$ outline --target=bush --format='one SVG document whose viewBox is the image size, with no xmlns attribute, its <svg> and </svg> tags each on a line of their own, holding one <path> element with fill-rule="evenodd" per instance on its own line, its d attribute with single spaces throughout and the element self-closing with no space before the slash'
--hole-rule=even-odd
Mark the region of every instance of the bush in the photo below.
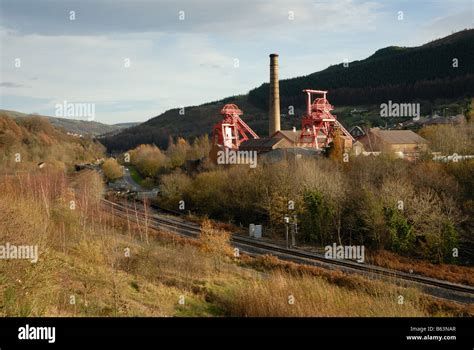
<svg viewBox="0 0 474 350">
<path fill-rule="evenodd" d="M 103 163 L 102 168 L 104 174 L 110 181 L 114 181 L 118 179 L 123 177 L 123 170 L 122 166 L 118 163 L 116 159 L 112 158 L 109 158 Z"/>
<path fill-rule="evenodd" d="M 332 222 L 334 215 L 334 211 L 320 192 L 307 190 L 303 195 L 304 209 L 300 218 L 300 222 L 301 228 L 307 238 L 311 241 L 317 242 L 324 245 L 330 243 L 331 241 L 333 229 Z"/>
<path fill-rule="evenodd" d="M 214 217 L 223 217 L 226 213 L 225 207 L 227 202 L 227 197 L 228 183 L 226 179 L 226 173 L 221 171 L 210 171 L 212 172 L 199 173 L 196 177 L 193 183 L 189 194 L 193 207 L 199 212 Z"/>
<path fill-rule="evenodd" d="M 179 137 L 174 144 L 171 140 L 169 147 L 166 152 L 170 160 L 170 166 L 173 168 L 180 167 L 185 164 L 187 157 L 186 157 L 191 148 L 185 139 Z"/>
<path fill-rule="evenodd" d="M 179 170 L 170 174 L 163 175 L 161 178 L 160 191 L 160 197 L 166 205 L 174 210 L 178 209 L 178 204 L 180 200 L 185 200 L 187 203 L 188 193 L 191 187 L 192 182 L 191 178 Z"/>
<path fill-rule="evenodd" d="M 206 252 L 212 254 L 214 261 L 216 270 L 220 271 L 221 266 L 226 256 L 232 254 L 232 248 L 230 244 L 230 233 L 215 228 L 210 221 L 206 219 L 203 222 L 201 226 L 200 242 L 202 243 L 202 249 Z"/>
<path fill-rule="evenodd" d="M 146 177 L 153 177 L 157 176 L 160 171 L 169 167 L 169 161 L 166 155 L 157 147 L 153 145 L 141 145 L 136 148 L 130 152 L 131 159 L 131 163 L 136 166 L 139 172 Z"/>
<path fill-rule="evenodd" d="M 445 222 L 443 226 L 441 235 L 431 234 L 427 235 L 426 242 L 424 246 L 424 258 L 429 260 L 435 263 L 456 263 L 458 259 L 453 254 L 454 247 L 455 248 L 459 249 L 458 242 L 458 235 L 456 229 L 453 224 L 449 222 Z"/>
<path fill-rule="evenodd" d="M 419 133 L 420 135 L 430 141 L 430 147 L 432 151 L 439 152 L 446 155 L 456 153 L 460 155 L 471 154 L 471 152 L 474 147 L 474 123 L 471 122 L 466 125 L 455 126 L 451 125 L 438 125 L 426 126 L 421 129 Z"/>
<path fill-rule="evenodd" d="M 459 249 L 458 240 L 458 235 L 455 226 L 450 222 L 444 224 L 442 235 L 442 245 L 441 243 L 442 251 L 442 258 L 440 262 L 451 263 L 455 263 L 458 259 L 452 254 L 455 248 Z"/>
<path fill-rule="evenodd" d="M 354 190 L 351 199 L 346 208 L 343 219 L 343 223 L 344 231 L 348 236 L 350 242 L 354 241 L 367 246 L 375 250 L 389 247 L 391 241 L 386 222 L 382 201 L 376 190 L 369 186 L 364 186 L 363 188 Z"/>
<path fill-rule="evenodd" d="M 413 253 L 415 249 L 416 237 L 412 226 L 408 222 L 401 212 L 395 209 L 391 208 L 386 208 L 385 210 L 387 221 L 389 231 L 391 239 L 391 249 L 396 252 L 404 255 L 408 255 Z"/>
</svg>

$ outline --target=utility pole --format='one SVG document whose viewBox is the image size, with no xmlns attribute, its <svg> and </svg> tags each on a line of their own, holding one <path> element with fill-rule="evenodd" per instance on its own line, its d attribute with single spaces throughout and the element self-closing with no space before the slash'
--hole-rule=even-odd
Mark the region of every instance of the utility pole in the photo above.
<svg viewBox="0 0 474 350">
<path fill-rule="evenodd" d="M 286 248 L 289 248 L 289 232 L 290 217 L 287 215 L 285 215 L 284 220 L 286 228 L 285 240 L 286 242 Z"/>
<path fill-rule="evenodd" d="M 292 245 L 290 246 L 294 247 L 296 246 L 296 242 L 297 224 L 297 218 L 296 213 L 293 217 L 292 235 Z"/>
<path fill-rule="evenodd" d="M 284 220 L 286 228 L 286 232 L 285 236 L 286 246 L 287 248 L 296 246 L 296 242 L 297 224 L 297 218 L 296 214 L 294 215 L 293 216 L 293 222 L 290 222 L 291 217 L 289 215 L 285 215 Z M 290 246 L 289 237 L 289 226 L 291 226 L 291 244 Z"/>
</svg>

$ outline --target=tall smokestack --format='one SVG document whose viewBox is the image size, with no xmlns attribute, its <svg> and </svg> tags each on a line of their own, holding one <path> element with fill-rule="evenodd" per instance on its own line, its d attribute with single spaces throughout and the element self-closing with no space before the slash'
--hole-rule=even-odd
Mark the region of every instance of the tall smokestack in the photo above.
<svg viewBox="0 0 474 350">
<path fill-rule="evenodd" d="M 278 54 L 270 54 L 270 85 L 269 108 L 269 136 L 272 136 L 275 132 L 280 130 L 280 100 L 279 87 L 278 64 Z"/>
</svg>

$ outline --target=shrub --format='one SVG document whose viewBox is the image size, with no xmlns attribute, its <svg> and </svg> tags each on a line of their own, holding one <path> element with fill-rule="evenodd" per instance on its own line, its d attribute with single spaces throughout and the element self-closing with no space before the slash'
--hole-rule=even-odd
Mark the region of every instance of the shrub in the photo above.
<svg viewBox="0 0 474 350">
<path fill-rule="evenodd" d="M 430 141 L 430 146 L 431 150 L 445 154 L 451 154 L 455 153 L 462 154 L 471 154 L 471 151 L 474 147 L 474 125 L 472 122 L 465 125 L 456 126 L 450 125 L 438 125 L 426 126 L 421 129 L 419 133 L 420 135 Z"/>
<path fill-rule="evenodd" d="M 169 161 L 166 155 L 157 147 L 153 145 L 141 145 L 136 148 L 130 152 L 131 158 L 131 163 L 135 165 L 141 174 L 142 174 L 146 177 L 155 177 L 162 170 L 169 166 Z"/>
<path fill-rule="evenodd" d="M 118 179 L 123 177 L 123 170 L 121 165 L 113 158 L 109 158 L 103 163 L 102 168 L 104 174 L 110 181 L 114 181 Z"/>
<path fill-rule="evenodd" d="M 407 255 L 414 252 L 415 247 L 416 237 L 412 226 L 408 222 L 401 212 L 395 209 L 391 208 L 385 208 L 385 212 L 387 220 L 388 226 L 389 231 L 391 239 L 391 249 L 398 253 L 402 254 Z"/>
<path fill-rule="evenodd" d="M 309 240 L 318 242 L 324 245 L 325 244 L 329 243 L 332 235 L 332 220 L 334 215 L 334 211 L 324 198 L 322 194 L 314 190 L 312 191 L 308 190 L 303 194 L 304 209 L 302 215 L 300 215 L 300 221 L 302 230 L 308 238 Z"/>
<path fill-rule="evenodd" d="M 160 197 L 164 203 L 173 209 L 177 209 L 179 201 L 183 200 L 187 201 L 189 191 L 191 187 L 192 182 L 191 178 L 182 172 L 183 171 L 178 170 L 170 174 L 163 175 L 161 178 L 160 191 Z"/>
<path fill-rule="evenodd" d="M 170 167 L 174 168 L 182 166 L 186 161 L 187 157 L 186 157 L 191 148 L 186 140 L 180 137 L 179 136 L 173 144 L 172 139 L 169 146 L 166 152 L 170 160 Z"/>
<path fill-rule="evenodd" d="M 216 229 L 209 220 L 204 220 L 201 226 L 200 242 L 202 243 L 202 249 L 206 252 L 212 254 L 214 261 L 216 270 L 219 271 L 224 260 L 227 255 L 232 254 L 232 248 L 230 244 L 230 239 L 231 235 L 227 232 L 222 230 Z"/>
<path fill-rule="evenodd" d="M 455 226 L 450 222 L 444 222 L 442 230 L 441 235 L 431 234 L 427 236 L 426 243 L 424 247 L 424 257 L 429 260 L 435 263 L 456 263 L 458 259 L 453 254 L 453 249 L 455 248 L 459 249 L 458 242 L 458 236 Z"/>
</svg>

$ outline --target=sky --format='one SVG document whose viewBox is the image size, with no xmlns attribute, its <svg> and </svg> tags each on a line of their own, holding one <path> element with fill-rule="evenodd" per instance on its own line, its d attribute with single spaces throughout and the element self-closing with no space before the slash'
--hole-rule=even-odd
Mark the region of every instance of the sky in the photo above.
<svg viewBox="0 0 474 350">
<path fill-rule="evenodd" d="M 269 53 L 280 54 L 280 79 L 306 75 L 343 62 L 363 59 L 386 46 L 417 46 L 466 28 L 474 28 L 474 0 L 367 1 L 361 0 L 207 0 L 198 1 L 184 0 L 0 0 L 0 108 L 44 115 L 93 120 L 104 123 L 139 122 L 152 118 L 171 108 L 196 105 L 234 95 L 246 93 L 269 79 Z M 92 117 L 81 112 L 80 106 L 94 106 Z M 64 113 L 70 107 L 71 114 Z"/>
</svg>

